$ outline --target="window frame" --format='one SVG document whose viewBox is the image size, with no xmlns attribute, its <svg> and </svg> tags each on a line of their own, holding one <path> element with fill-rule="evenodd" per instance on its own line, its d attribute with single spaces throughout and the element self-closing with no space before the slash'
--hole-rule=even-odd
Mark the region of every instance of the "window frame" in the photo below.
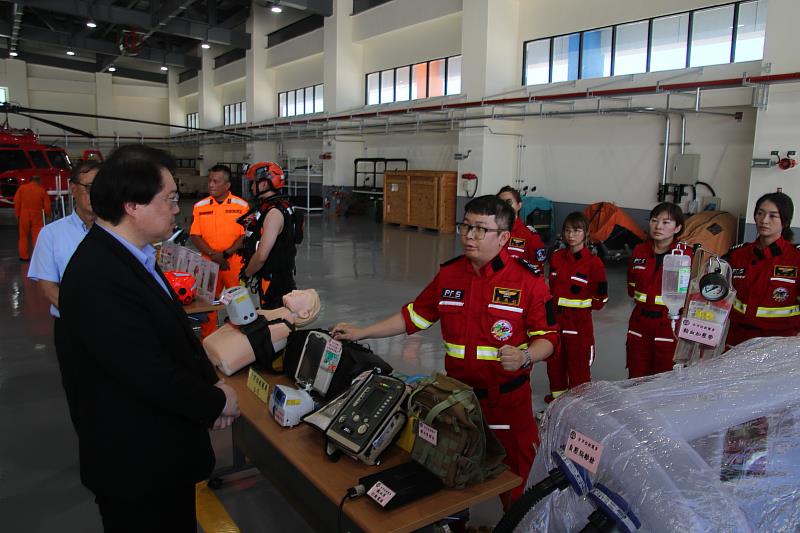
<svg viewBox="0 0 800 533">
<path fill-rule="evenodd" d="M 225 104 L 223 108 L 223 125 L 224 127 L 240 125 L 246 123 L 246 101 L 234 102 L 236 103 Z"/>
<path fill-rule="evenodd" d="M 401 102 L 411 102 L 418 100 L 430 98 L 430 63 L 441 61 L 443 65 L 442 73 L 443 89 L 442 97 L 451 96 L 462 92 L 449 94 L 449 82 L 448 77 L 450 61 L 455 58 L 462 58 L 462 53 L 449 56 L 438 57 L 428 60 L 399 65 L 365 73 L 364 78 L 364 106 L 370 106 Z M 413 97 L 412 88 L 415 82 L 415 68 L 421 65 L 425 65 L 425 81 L 424 96 Z M 404 69 L 408 69 L 408 98 L 404 100 L 397 100 L 398 83 L 397 71 Z M 391 71 L 393 76 L 392 87 L 393 95 L 391 101 L 382 101 L 383 81 L 383 74 Z M 378 103 L 369 103 L 369 80 L 372 75 L 378 75 Z M 462 76 L 459 80 L 460 87 L 463 88 Z M 463 74 L 463 60 L 460 68 Z"/>
<path fill-rule="evenodd" d="M 731 64 L 736 63 L 736 49 L 740 11 L 743 5 L 756 3 L 757 8 L 768 9 L 765 0 L 739 0 L 735 2 L 729 2 L 690 10 L 671 13 L 635 20 L 630 20 L 610 25 L 599 26 L 578 31 L 573 31 L 541 38 L 525 40 L 522 44 L 522 57 L 521 80 L 522 86 L 528 86 L 527 79 L 528 47 L 529 43 L 548 41 L 549 53 L 548 83 L 553 83 L 553 52 L 555 39 L 576 34 L 580 34 L 580 42 L 578 52 L 578 69 L 577 80 L 586 79 L 599 79 L 616 76 L 617 27 L 647 22 L 647 35 L 645 71 L 632 74 L 643 74 L 653 72 L 651 63 L 653 43 L 653 22 L 660 19 L 688 14 L 688 28 L 686 40 L 686 48 L 684 68 L 690 68 L 692 35 L 695 13 L 731 6 L 733 7 L 733 27 L 731 32 L 730 55 L 728 62 L 715 64 Z M 609 76 L 585 78 L 582 75 L 584 55 L 583 44 L 585 34 L 601 30 L 610 27 L 612 31 L 611 44 L 611 59 Z M 739 62 L 753 61 L 759 59 L 747 59 Z M 763 49 L 760 57 L 763 61 Z"/>
<path fill-rule="evenodd" d="M 278 106 L 278 118 L 288 118 L 302 115 L 306 115 L 320 113 L 324 111 L 324 83 L 319 83 L 279 92 L 277 96 Z M 289 116 L 289 95 L 291 94 L 294 101 L 293 106 L 294 112 Z M 322 109 L 317 110 L 317 97 L 320 92 L 320 106 Z M 303 112 L 298 112 L 298 103 L 302 101 Z M 306 109 L 309 98 L 311 99 L 311 110 Z M 281 99 L 283 99 L 285 104 L 285 109 L 281 110 Z M 302 94 L 302 97 L 298 96 Z"/>
</svg>

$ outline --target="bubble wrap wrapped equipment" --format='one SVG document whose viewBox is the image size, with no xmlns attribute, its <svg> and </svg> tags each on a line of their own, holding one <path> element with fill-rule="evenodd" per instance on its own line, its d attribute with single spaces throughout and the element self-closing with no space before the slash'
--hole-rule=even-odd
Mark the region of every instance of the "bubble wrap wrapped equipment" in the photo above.
<svg viewBox="0 0 800 533">
<path fill-rule="evenodd" d="M 547 472 L 555 467 L 550 451 L 564 447 L 570 430 L 575 430 L 604 446 L 595 473 L 590 476 L 594 484 L 601 483 L 625 498 L 642 523 L 640 531 L 667 532 L 800 532 L 800 337 L 753 339 L 716 358 L 664 374 L 625 381 L 588 383 L 562 396 L 547 409 L 541 425 L 541 445 L 527 483 L 529 487 L 547 477 Z M 530 510 L 515 531 L 560 532 L 581 531 L 594 508 L 590 501 L 567 489 L 551 494 Z"/>
</svg>

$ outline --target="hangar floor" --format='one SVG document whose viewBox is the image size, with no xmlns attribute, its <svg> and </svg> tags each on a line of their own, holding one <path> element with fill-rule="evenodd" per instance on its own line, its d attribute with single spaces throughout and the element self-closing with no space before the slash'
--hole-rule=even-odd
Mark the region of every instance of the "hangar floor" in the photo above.
<svg viewBox="0 0 800 533">
<path fill-rule="evenodd" d="M 92 532 L 102 530 L 93 497 L 79 482 L 76 439 L 70 423 L 52 341 L 52 323 L 44 297 L 26 277 L 28 264 L 18 261 L 16 249 L 16 227 L 0 225 L 0 435 L 0 521 L 4 532 Z M 316 327 L 328 327 L 341 320 L 363 324 L 395 313 L 406 302 L 414 297 L 436 272 L 438 264 L 460 253 L 460 244 L 455 236 L 377 224 L 365 217 L 341 218 L 316 215 L 307 218 L 306 237 L 298 251 L 298 287 L 316 287 L 324 305 Z M 295 511 L 269 482 L 256 473 L 227 483 L 215 493 L 241 531 L 312 531 L 301 511 Z M 625 378 L 624 348 L 626 325 L 632 304 L 625 294 L 625 265 L 608 264 L 610 299 L 605 309 L 594 314 L 598 355 L 592 369 L 594 379 L 616 380 Z M 369 341 L 375 352 L 385 357 L 399 372 L 429 374 L 444 367 L 438 325 L 418 335 Z M 544 409 L 543 395 L 549 391 L 544 364 L 537 364 L 533 371 L 533 400 L 537 410 Z M 499 502 L 489 502 L 471 511 L 474 523 L 493 524 L 500 516 Z M 231 450 L 229 432 L 213 435 L 220 467 L 231 463 Z M 183 225 L 188 228 L 192 204 L 182 205 Z"/>
</svg>

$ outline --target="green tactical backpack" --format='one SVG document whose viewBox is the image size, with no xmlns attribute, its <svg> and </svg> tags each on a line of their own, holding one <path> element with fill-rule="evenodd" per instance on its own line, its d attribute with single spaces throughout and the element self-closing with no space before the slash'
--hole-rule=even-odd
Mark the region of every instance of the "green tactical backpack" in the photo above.
<svg viewBox="0 0 800 533">
<path fill-rule="evenodd" d="M 505 449 L 484 421 L 479 402 L 471 387 L 446 375 L 438 373 L 420 382 L 410 396 L 408 402 L 408 414 L 414 418 L 414 433 L 415 437 L 411 457 L 443 480 L 445 486 L 460 488 L 492 478 L 502 472 L 507 467 L 501 462 L 505 455 Z"/>
</svg>

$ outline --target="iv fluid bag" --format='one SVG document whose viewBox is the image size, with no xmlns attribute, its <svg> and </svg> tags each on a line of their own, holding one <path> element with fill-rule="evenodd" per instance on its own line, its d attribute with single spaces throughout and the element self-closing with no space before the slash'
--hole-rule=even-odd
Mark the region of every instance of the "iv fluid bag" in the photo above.
<svg viewBox="0 0 800 533">
<path fill-rule="evenodd" d="M 691 257 L 676 249 L 670 254 L 665 256 L 663 260 L 662 277 L 662 299 L 668 310 L 669 315 L 672 317 L 678 316 L 684 303 L 691 278 L 691 268 L 692 262 Z"/>
</svg>

